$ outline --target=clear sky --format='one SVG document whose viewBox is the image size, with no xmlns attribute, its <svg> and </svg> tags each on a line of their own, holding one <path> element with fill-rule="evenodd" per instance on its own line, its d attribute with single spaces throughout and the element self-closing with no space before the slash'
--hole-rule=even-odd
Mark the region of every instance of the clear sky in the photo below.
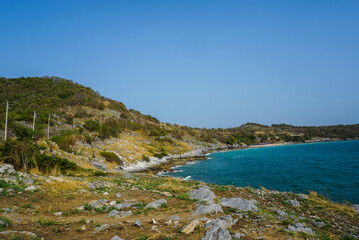
<svg viewBox="0 0 359 240">
<path fill-rule="evenodd" d="M 297 1 L 293 0 L 273 1 L 229 1 L 191 1 L 139 1 L 135 0 L 121 1 L 100 1 L 82 0 L 40 1 L 0 0 L 0 77 L 38 76 L 60 76 L 90 87 L 107 97 L 123 102 L 126 106 L 154 116 L 164 122 L 201 127 L 235 127 L 247 122 L 256 122 L 264 124 L 283 123 L 298 125 L 323 125 L 359 123 L 359 0 L 335 1 Z"/>
</svg>

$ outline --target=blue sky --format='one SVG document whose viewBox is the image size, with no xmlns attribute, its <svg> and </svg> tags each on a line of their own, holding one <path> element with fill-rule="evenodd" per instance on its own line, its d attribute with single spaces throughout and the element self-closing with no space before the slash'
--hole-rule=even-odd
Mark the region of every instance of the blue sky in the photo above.
<svg viewBox="0 0 359 240">
<path fill-rule="evenodd" d="M 0 76 L 9 77 L 53 75 L 71 79 L 100 92 L 104 96 L 123 102 L 126 106 L 154 116 L 165 122 L 201 127 L 235 127 L 250 121 L 264 124 L 283 123 L 298 125 L 323 125 L 359 123 L 359 1 L 222 1 L 79 1 L 31 1 L 1 0 L 0 8 Z"/>
</svg>

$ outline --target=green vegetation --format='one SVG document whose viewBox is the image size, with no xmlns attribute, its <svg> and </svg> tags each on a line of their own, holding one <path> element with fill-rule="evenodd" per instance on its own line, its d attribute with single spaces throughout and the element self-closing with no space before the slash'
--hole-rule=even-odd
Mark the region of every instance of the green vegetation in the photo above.
<svg viewBox="0 0 359 240">
<path fill-rule="evenodd" d="M 112 152 L 107 152 L 103 151 L 100 153 L 106 160 L 106 161 L 114 163 L 118 163 L 117 164 L 122 166 L 123 164 L 122 160 L 117 156 L 118 155 Z"/>
<path fill-rule="evenodd" d="M 40 152 L 43 148 L 40 146 L 29 140 L 9 140 L 1 144 L 0 142 L 0 161 L 11 164 L 14 166 L 16 170 L 21 170 L 27 172 L 32 168 L 35 168 L 44 173 L 50 172 L 54 169 L 58 169 L 61 173 L 67 173 L 70 171 L 74 171 L 83 170 L 74 163 L 66 159 L 60 158 L 53 156 L 46 155 Z"/>
</svg>

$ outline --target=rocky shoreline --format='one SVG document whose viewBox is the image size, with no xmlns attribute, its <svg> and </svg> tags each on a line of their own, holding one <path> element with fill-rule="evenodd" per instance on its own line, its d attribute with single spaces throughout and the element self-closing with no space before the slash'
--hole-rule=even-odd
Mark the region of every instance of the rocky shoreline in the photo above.
<svg viewBox="0 0 359 240">
<path fill-rule="evenodd" d="M 114 174 L 102 177 L 40 176 L 17 172 L 11 164 L 1 164 L 0 171 L 1 194 L 0 199 L 0 238 L 9 240 L 18 239 L 109 239 L 113 240 L 136 239 L 153 239 L 157 240 L 180 239 L 224 240 L 241 239 L 246 240 L 269 239 L 289 240 L 302 239 L 357 239 L 359 235 L 359 221 L 358 206 L 347 206 L 333 203 L 314 193 L 307 195 L 261 189 L 245 188 L 232 186 L 210 185 L 194 181 L 182 181 L 177 179 L 132 173 Z"/>
</svg>

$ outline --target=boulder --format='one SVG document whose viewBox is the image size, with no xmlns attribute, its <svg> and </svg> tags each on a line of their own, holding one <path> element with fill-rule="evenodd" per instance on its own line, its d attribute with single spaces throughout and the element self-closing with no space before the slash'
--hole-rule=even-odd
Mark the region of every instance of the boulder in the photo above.
<svg viewBox="0 0 359 240">
<path fill-rule="evenodd" d="M 227 215 L 210 221 L 209 223 L 205 224 L 205 229 L 207 229 L 208 230 L 202 240 L 213 240 L 217 239 L 224 240 L 231 240 L 232 238 L 227 228 L 231 227 L 237 221 L 233 221 L 233 218 L 229 215 Z"/>
<path fill-rule="evenodd" d="M 219 218 L 217 218 L 205 224 L 205 229 L 210 229 L 218 227 L 221 228 L 225 229 L 230 227 L 236 223 L 237 221 L 238 220 L 233 220 L 232 216 L 228 215 L 227 215 Z"/>
<path fill-rule="evenodd" d="M 300 202 L 296 200 L 289 200 L 286 202 L 290 203 L 293 207 L 300 207 Z"/>
<path fill-rule="evenodd" d="M 173 221 L 178 221 L 182 220 L 181 217 L 180 217 L 176 215 L 172 216 L 167 219 Z"/>
<path fill-rule="evenodd" d="M 108 200 L 104 199 L 100 199 L 98 200 L 94 200 L 89 202 L 89 205 L 93 208 L 101 208 L 105 205 L 104 204 L 108 202 Z"/>
<path fill-rule="evenodd" d="M 354 211 L 358 213 L 359 213 L 359 204 L 355 204 L 354 206 L 353 204 Z"/>
<path fill-rule="evenodd" d="M 16 172 L 13 165 L 9 164 L 1 164 L 0 167 L 0 176 L 11 175 L 15 175 L 16 173 Z"/>
<path fill-rule="evenodd" d="M 195 228 L 195 227 L 200 225 L 199 221 L 195 219 L 193 220 L 186 225 L 182 230 L 182 233 L 186 234 L 190 234 Z"/>
<path fill-rule="evenodd" d="M 121 238 L 116 235 L 114 236 L 109 240 L 125 240 Z"/>
<path fill-rule="evenodd" d="M 313 235 L 315 235 L 315 232 L 310 228 L 305 226 L 301 223 L 295 223 L 294 225 L 290 225 L 286 228 L 290 231 L 297 232 L 302 232 L 307 233 Z"/>
<path fill-rule="evenodd" d="M 121 217 L 130 216 L 132 215 L 132 211 L 120 211 L 114 210 L 110 212 L 107 216 L 108 217 Z"/>
<path fill-rule="evenodd" d="M 134 226 L 136 226 L 141 227 L 142 225 L 142 224 L 139 219 L 136 219 L 135 223 L 134 221 Z"/>
<path fill-rule="evenodd" d="M 231 207 L 241 211 L 251 211 L 256 212 L 258 211 L 258 207 L 254 204 L 257 203 L 256 200 L 247 200 L 240 198 L 232 198 L 228 199 L 223 197 L 220 204 L 223 206 Z"/>
<path fill-rule="evenodd" d="M 95 228 L 95 230 L 94 228 L 95 232 L 100 232 L 105 230 L 111 227 L 110 226 L 109 224 L 104 224 L 100 226 Z"/>
<path fill-rule="evenodd" d="M 124 208 L 129 208 L 137 204 L 138 203 L 119 203 L 121 204 L 116 204 L 111 206 L 118 210 L 120 210 Z"/>
<path fill-rule="evenodd" d="M 232 240 L 231 234 L 230 234 L 228 230 L 222 228 L 216 227 L 217 228 L 213 228 L 207 231 L 205 235 L 202 239 L 203 240 Z"/>
<path fill-rule="evenodd" d="M 200 201 L 205 201 L 209 203 L 213 203 L 215 197 L 216 197 L 214 193 L 207 188 L 209 187 L 200 187 L 202 188 L 192 190 L 187 193 L 188 194 L 190 199 L 197 199 Z"/>
<path fill-rule="evenodd" d="M 147 204 L 145 208 L 155 208 L 155 209 L 160 207 L 164 204 L 167 204 L 167 201 L 164 199 L 161 199 L 154 201 L 148 204 Z"/>
<path fill-rule="evenodd" d="M 304 194 L 298 194 L 299 201 L 300 200 L 304 200 L 308 199 L 308 195 Z"/>
<path fill-rule="evenodd" d="M 282 217 L 286 217 L 287 215 L 288 214 L 284 211 L 277 208 L 274 208 L 273 211 L 278 215 Z"/>
<path fill-rule="evenodd" d="M 196 215 L 211 214 L 220 213 L 218 212 L 223 213 L 223 211 L 220 205 L 212 203 L 212 204 L 207 205 L 203 204 L 199 205 L 199 206 L 196 210 L 192 212 L 192 215 Z"/>
</svg>

